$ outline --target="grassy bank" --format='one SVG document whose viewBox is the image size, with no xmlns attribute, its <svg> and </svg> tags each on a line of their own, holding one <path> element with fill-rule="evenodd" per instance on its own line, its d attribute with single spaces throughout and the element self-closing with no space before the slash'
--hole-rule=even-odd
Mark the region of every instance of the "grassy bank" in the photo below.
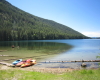
<svg viewBox="0 0 100 80">
<path fill-rule="evenodd" d="M 9 69 L 7 70 L 0 70 L 0 80 L 100 80 L 100 69 L 94 70 L 77 70 L 69 72 L 67 72 L 59 74 L 45 73 L 41 72 L 29 71 L 14 69 L 14 70 Z"/>
</svg>

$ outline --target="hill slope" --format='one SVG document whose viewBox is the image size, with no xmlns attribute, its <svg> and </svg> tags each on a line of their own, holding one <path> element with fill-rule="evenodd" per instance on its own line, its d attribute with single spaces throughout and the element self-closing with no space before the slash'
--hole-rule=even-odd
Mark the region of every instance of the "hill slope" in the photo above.
<svg viewBox="0 0 100 80">
<path fill-rule="evenodd" d="M 87 38 L 87 37 L 80 33 L 68 27 L 53 21 L 45 19 L 38 17 L 37 17 L 26 12 L 21 10 L 7 2 L 8 1 L 2 0 L 0 0 L 0 39 L 1 41 L 16 40 L 32 40 L 47 39 L 80 39 Z"/>
</svg>

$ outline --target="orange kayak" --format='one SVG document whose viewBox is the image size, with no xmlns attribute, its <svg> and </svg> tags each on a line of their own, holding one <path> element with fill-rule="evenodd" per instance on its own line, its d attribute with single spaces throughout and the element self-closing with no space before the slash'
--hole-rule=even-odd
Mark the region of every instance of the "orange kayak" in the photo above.
<svg viewBox="0 0 100 80">
<path fill-rule="evenodd" d="M 22 61 L 16 64 L 17 68 L 18 67 L 27 62 L 29 62 L 33 59 L 28 59 L 24 61 Z"/>
<path fill-rule="evenodd" d="M 26 62 L 21 65 L 21 68 L 26 67 L 32 66 L 32 65 L 36 64 L 36 60 L 32 60 L 27 62 Z"/>
</svg>

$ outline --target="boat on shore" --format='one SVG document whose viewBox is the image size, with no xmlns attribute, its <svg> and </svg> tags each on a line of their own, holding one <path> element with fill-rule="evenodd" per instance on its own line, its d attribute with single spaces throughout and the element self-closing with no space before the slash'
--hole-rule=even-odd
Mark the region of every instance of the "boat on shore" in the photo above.
<svg viewBox="0 0 100 80">
<path fill-rule="evenodd" d="M 15 65 L 23 60 L 21 59 L 19 59 L 15 61 L 11 64 Z"/>
<path fill-rule="evenodd" d="M 28 67 L 33 65 L 36 64 L 36 60 L 31 60 L 31 61 L 23 63 L 21 66 L 21 68 Z"/>
<path fill-rule="evenodd" d="M 22 61 L 16 64 L 17 67 L 19 67 L 23 64 L 27 62 L 29 62 L 33 59 L 28 59 L 23 61 Z"/>
</svg>

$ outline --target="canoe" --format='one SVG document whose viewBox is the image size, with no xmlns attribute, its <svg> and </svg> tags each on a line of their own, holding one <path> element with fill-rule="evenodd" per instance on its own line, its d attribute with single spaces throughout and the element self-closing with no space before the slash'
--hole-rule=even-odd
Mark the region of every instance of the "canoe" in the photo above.
<svg viewBox="0 0 100 80">
<path fill-rule="evenodd" d="M 28 59 L 24 61 L 22 61 L 16 64 L 17 68 L 18 67 L 27 62 L 29 62 L 33 59 Z"/>
<path fill-rule="evenodd" d="M 15 65 L 23 60 L 21 59 L 19 59 L 15 61 L 11 64 Z"/>
<path fill-rule="evenodd" d="M 28 67 L 33 65 L 36 64 L 36 60 L 30 60 L 32 61 L 25 62 L 25 63 L 21 65 L 21 68 Z"/>
</svg>

